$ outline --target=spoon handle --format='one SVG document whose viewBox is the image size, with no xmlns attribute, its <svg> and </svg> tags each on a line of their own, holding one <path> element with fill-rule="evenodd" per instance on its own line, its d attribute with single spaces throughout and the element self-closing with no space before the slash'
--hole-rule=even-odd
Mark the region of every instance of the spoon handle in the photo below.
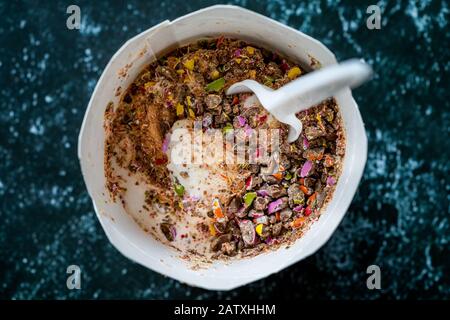
<svg viewBox="0 0 450 320">
<path fill-rule="evenodd" d="M 334 95 L 339 91 L 347 87 L 355 88 L 370 78 L 372 74 L 372 70 L 370 66 L 363 62 L 357 59 L 351 59 L 342 63 L 325 67 L 301 77 L 291 82 L 272 93 L 273 100 L 272 101 L 273 109 L 279 109 L 275 111 L 288 114 L 292 114 L 292 107 L 297 112 L 302 111 Z M 285 110 L 288 105 L 290 110 Z"/>
</svg>

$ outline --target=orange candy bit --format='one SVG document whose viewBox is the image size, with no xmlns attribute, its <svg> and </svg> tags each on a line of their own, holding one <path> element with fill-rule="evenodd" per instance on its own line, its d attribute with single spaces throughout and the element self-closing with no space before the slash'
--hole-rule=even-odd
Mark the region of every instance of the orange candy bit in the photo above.
<svg viewBox="0 0 450 320">
<path fill-rule="evenodd" d="M 312 161 L 321 160 L 323 158 L 324 154 L 323 152 L 320 153 L 316 155 L 312 154 L 309 154 L 307 157 L 308 160 Z"/>
<path fill-rule="evenodd" d="M 224 213 L 223 212 L 222 207 L 220 203 L 219 199 L 215 198 L 213 201 L 212 206 L 212 210 L 214 215 L 218 222 L 219 221 L 223 221 L 225 217 Z"/>
<path fill-rule="evenodd" d="M 314 193 L 308 198 L 307 203 L 308 207 L 310 205 L 316 200 L 317 192 Z"/>
<path fill-rule="evenodd" d="M 300 189 L 304 194 L 308 195 L 308 193 L 309 193 L 307 188 L 303 185 L 302 186 L 301 184 Z"/>
<path fill-rule="evenodd" d="M 278 172 L 274 174 L 271 175 L 273 176 L 278 180 L 282 180 L 283 176 L 283 171 L 284 173 L 285 169 L 284 167 L 280 165 L 279 168 L 279 172 Z"/>
<path fill-rule="evenodd" d="M 279 172 L 272 175 L 278 180 L 281 180 L 283 176 L 282 172 Z"/>
<path fill-rule="evenodd" d="M 214 212 L 215 217 L 219 219 L 222 218 L 224 218 L 224 216 L 223 212 L 221 208 L 215 208 L 213 212 Z"/>
<path fill-rule="evenodd" d="M 300 218 L 296 218 L 292 223 L 292 227 L 295 228 L 299 228 L 304 224 L 307 219 L 307 217 L 298 217 Z"/>
<path fill-rule="evenodd" d="M 281 220 L 280 212 L 276 212 L 275 214 L 276 220 L 277 222 Z"/>
</svg>

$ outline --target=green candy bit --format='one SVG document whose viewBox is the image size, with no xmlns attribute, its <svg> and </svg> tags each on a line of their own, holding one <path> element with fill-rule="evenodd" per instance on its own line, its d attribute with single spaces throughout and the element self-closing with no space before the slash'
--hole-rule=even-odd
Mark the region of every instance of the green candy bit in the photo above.
<svg viewBox="0 0 450 320">
<path fill-rule="evenodd" d="M 176 184 L 175 187 L 175 192 L 176 192 L 178 196 L 182 197 L 184 194 L 185 190 L 184 186 L 180 184 Z"/>
<path fill-rule="evenodd" d="M 266 76 L 265 75 L 265 79 L 263 84 L 267 86 L 271 86 L 273 84 L 274 80 L 272 77 Z"/>
<path fill-rule="evenodd" d="M 284 179 L 289 180 L 292 178 L 292 174 L 289 172 L 285 175 Z"/>
<path fill-rule="evenodd" d="M 224 134 L 229 134 L 227 133 L 233 132 L 234 128 L 232 124 L 231 123 L 227 123 L 223 128 L 223 130 L 222 128 Z"/>
<path fill-rule="evenodd" d="M 252 203 L 257 196 L 256 192 L 248 192 L 250 193 L 246 193 L 243 198 L 244 202 L 247 207 L 251 206 Z"/>
<path fill-rule="evenodd" d="M 224 86 L 225 84 L 225 80 L 222 76 L 222 78 L 220 78 L 207 84 L 206 89 L 209 92 L 213 91 L 217 92 L 221 90 Z"/>
</svg>

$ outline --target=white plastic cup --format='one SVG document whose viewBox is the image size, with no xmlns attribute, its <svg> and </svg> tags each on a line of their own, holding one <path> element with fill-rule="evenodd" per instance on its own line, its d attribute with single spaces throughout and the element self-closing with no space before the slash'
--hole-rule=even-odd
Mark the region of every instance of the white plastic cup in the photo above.
<svg viewBox="0 0 450 320">
<path fill-rule="evenodd" d="M 144 232 L 125 211 L 121 204 L 112 202 L 105 187 L 104 162 L 104 143 L 105 135 L 103 126 L 105 109 L 109 102 L 118 103 L 120 97 L 116 92 L 125 90 L 132 82 L 145 65 L 149 64 L 155 57 L 177 46 L 205 36 L 215 36 L 222 35 L 243 39 L 267 48 L 280 51 L 294 60 L 300 61 L 305 67 L 314 65 L 312 57 L 323 66 L 337 63 L 334 54 L 318 41 L 298 31 L 259 14 L 236 6 L 219 5 L 206 8 L 181 17 L 173 21 L 165 21 L 145 31 L 126 42 L 115 54 L 107 65 L 94 90 L 85 114 L 79 137 L 78 153 L 84 178 L 98 218 L 109 240 L 122 254 L 148 268 L 190 285 L 212 290 L 229 290 L 268 276 L 281 270 L 311 255 L 327 242 L 343 218 L 356 191 L 363 172 L 367 156 L 367 139 L 361 115 L 349 89 L 344 90 L 335 96 L 343 119 L 346 137 L 346 154 L 344 160 L 342 173 L 332 199 L 319 218 L 303 236 L 287 249 L 283 248 L 253 257 L 225 263 L 217 260 L 210 268 L 195 270 L 172 249 L 156 240 L 150 235 Z"/>
</svg>

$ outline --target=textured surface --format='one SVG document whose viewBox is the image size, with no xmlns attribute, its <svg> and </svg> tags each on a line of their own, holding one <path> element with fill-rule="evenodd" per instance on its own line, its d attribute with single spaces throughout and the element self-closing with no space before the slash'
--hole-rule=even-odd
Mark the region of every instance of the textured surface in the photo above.
<svg viewBox="0 0 450 320">
<path fill-rule="evenodd" d="M 387 298 L 450 298 L 449 242 L 450 238 L 448 163 L 450 144 L 448 139 L 449 129 L 448 77 L 450 40 L 448 21 L 449 6 L 446 1 L 381 1 L 383 29 L 374 31 L 366 29 L 366 4 L 360 1 L 295 1 L 235 2 L 291 26 L 323 41 L 340 60 L 352 57 L 363 57 L 375 68 L 376 78 L 354 93 L 367 127 L 369 142 L 368 163 L 358 192 L 347 215 L 330 241 L 315 255 L 273 276 L 231 292 L 212 292 L 189 287 L 155 273 L 127 260 L 109 244 L 96 218 L 82 179 L 76 154 L 77 138 L 85 109 L 96 82 L 112 54 L 130 37 L 165 19 L 171 19 L 211 4 L 207 1 L 128 1 L 127 5 L 96 1 L 94 7 L 87 1 L 77 1 L 81 9 L 82 25 L 79 31 L 66 29 L 68 2 L 0 1 L 0 93 L 0 298 L 32 299 L 53 298 L 234 298 L 353 298 L 364 299 Z M 382 291 L 371 291 L 366 288 L 366 267 L 372 264 L 380 265 L 382 274 Z M 69 291 L 66 287 L 66 267 L 75 263 L 82 268 L 82 290 Z"/>
</svg>

